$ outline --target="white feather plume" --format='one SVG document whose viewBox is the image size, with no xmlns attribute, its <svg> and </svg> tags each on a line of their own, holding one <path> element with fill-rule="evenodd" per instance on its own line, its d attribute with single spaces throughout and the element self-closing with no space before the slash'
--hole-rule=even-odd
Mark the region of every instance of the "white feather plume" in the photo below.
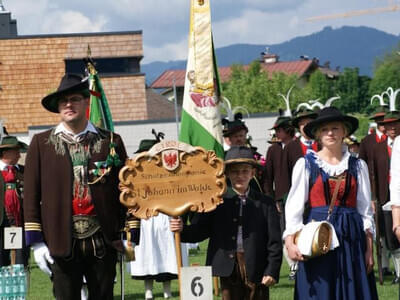
<svg viewBox="0 0 400 300">
<path fill-rule="evenodd" d="M 279 93 L 277 95 L 282 97 L 283 98 L 286 105 L 286 109 L 283 116 L 292 117 L 292 115 L 290 105 L 290 94 L 292 90 L 294 87 L 294 85 L 292 85 L 290 89 L 288 91 L 285 97 L 283 94 Z"/>
<path fill-rule="evenodd" d="M 385 95 L 390 96 L 387 93 L 387 91 L 385 91 L 380 94 L 381 95 L 377 94 L 373 95 L 371 98 L 370 104 L 372 105 L 375 99 L 378 99 L 379 101 L 379 105 L 382 106 L 387 106 L 387 105 L 384 100 L 384 97 Z"/>
<path fill-rule="evenodd" d="M 325 108 L 323 104 L 319 102 L 319 98 L 315 100 L 309 100 L 307 104 L 307 102 L 301 103 L 298 105 L 296 110 L 299 111 L 301 107 L 305 107 L 305 108 L 310 110 L 314 110 L 315 106 L 321 109 Z"/>
<path fill-rule="evenodd" d="M 312 108 L 311 104 L 307 103 L 301 103 L 297 106 L 296 111 L 300 111 L 300 108 L 304 107 L 309 110 L 312 110 Z"/>
<path fill-rule="evenodd" d="M 386 96 L 387 94 L 389 98 L 389 105 L 390 111 L 397 111 L 396 108 L 396 100 L 397 96 L 400 91 L 400 89 L 395 90 L 391 87 L 389 87 L 386 92 Z"/>
<path fill-rule="evenodd" d="M 250 114 L 247 109 L 243 106 L 237 106 L 233 108 L 232 107 L 230 100 L 225 97 L 222 97 L 222 101 L 223 100 L 221 103 L 225 110 L 229 121 L 234 121 L 234 117 L 236 113 L 240 111 L 244 112 L 247 116 L 248 118 Z"/>
<path fill-rule="evenodd" d="M 338 94 L 338 96 L 332 97 L 327 100 L 324 106 L 325 107 L 330 107 L 332 105 L 333 101 L 340 99 L 341 98 Z"/>
</svg>

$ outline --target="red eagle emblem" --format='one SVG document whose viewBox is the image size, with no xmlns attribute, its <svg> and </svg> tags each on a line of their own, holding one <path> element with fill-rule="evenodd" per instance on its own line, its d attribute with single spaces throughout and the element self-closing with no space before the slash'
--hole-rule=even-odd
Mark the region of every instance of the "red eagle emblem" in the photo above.
<svg viewBox="0 0 400 300">
<path fill-rule="evenodd" d="M 201 93 L 192 93 L 194 92 L 190 93 L 190 97 L 197 107 L 215 107 L 216 105 L 215 101 L 214 101 L 213 97 L 205 95 Z"/>
<path fill-rule="evenodd" d="M 167 166 L 171 168 L 176 164 L 177 158 L 177 154 L 175 153 L 169 153 L 164 155 L 164 160 Z"/>
</svg>

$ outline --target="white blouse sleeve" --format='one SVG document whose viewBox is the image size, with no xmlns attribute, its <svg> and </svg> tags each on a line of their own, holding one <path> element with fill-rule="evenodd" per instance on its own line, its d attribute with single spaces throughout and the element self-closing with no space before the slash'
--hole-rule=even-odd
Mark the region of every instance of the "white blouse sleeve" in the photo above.
<svg viewBox="0 0 400 300">
<path fill-rule="evenodd" d="M 371 202 L 371 198 L 370 183 L 367 165 L 364 160 L 360 159 L 359 160 L 360 165 L 358 169 L 357 188 L 357 212 L 362 216 L 364 231 L 369 230 L 375 238 L 375 226 L 372 209 Z"/>
<path fill-rule="evenodd" d="M 391 205 L 398 206 L 400 206 L 400 138 L 398 137 L 397 137 L 394 142 L 393 149 L 392 147 L 392 152 L 390 170 L 390 176 L 391 180 L 390 185 L 390 202 L 388 203 L 390 207 L 389 209 L 391 209 Z"/>
<path fill-rule="evenodd" d="M 285 208 L 285 212 L 286 228 L 283 234 L 283 240 L 289 235 L 295 234 L 295 233 L 303 228 L 303 218 L 304 206 L 308 199 L 309 189 L 309 172 L 305 166 L 305 159 L 300 157 L 297 161 L 294 167 L 292 175 L 292 184 L 286 201 Z"/>
</svg>

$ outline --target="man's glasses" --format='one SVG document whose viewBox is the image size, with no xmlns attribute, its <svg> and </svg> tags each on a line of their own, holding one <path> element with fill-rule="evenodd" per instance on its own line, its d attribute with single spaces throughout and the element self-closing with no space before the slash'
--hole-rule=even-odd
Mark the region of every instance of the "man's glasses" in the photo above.
<svg viewBox="0 0 400 300">
<path fill-rule="evenodd" d="M 66 103 L 69 103 L 74 104 L 79 102 L 83 100 L 84 98 L 80 96 L 73 96 L 71 97 L 65 97 L 60 99 L 58 103 L 60 104 L 58 105 L 64 106 L 68 104 Z"/>
</svg>

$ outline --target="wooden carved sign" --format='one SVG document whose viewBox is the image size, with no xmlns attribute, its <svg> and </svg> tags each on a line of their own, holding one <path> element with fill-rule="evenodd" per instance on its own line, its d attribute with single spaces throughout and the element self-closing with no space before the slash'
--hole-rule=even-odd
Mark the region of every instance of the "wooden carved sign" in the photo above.
<svg viewBox="0 0 400 300">
<path fill-rule="evenodd" d="M 226 189 L 226 184 L 223 161 L 217 157 L 213 151 L 207 151 L 200 147 L 193 147 L 187 144 L 175 141 L 163 141 L 153 146 L 148 152 L 141 153 L 133 159 L 129 159 L 119 174 L 121 194 L 120 199 L 121 203 L 127 207 L 132 214 L 139 218 L 146 219 L 156 215 L 160 212 L 175 217 L 179 216 L 187 211 L 206 212 L 212 211 L 223 201 L 222 197 Z"/>
</svg>

